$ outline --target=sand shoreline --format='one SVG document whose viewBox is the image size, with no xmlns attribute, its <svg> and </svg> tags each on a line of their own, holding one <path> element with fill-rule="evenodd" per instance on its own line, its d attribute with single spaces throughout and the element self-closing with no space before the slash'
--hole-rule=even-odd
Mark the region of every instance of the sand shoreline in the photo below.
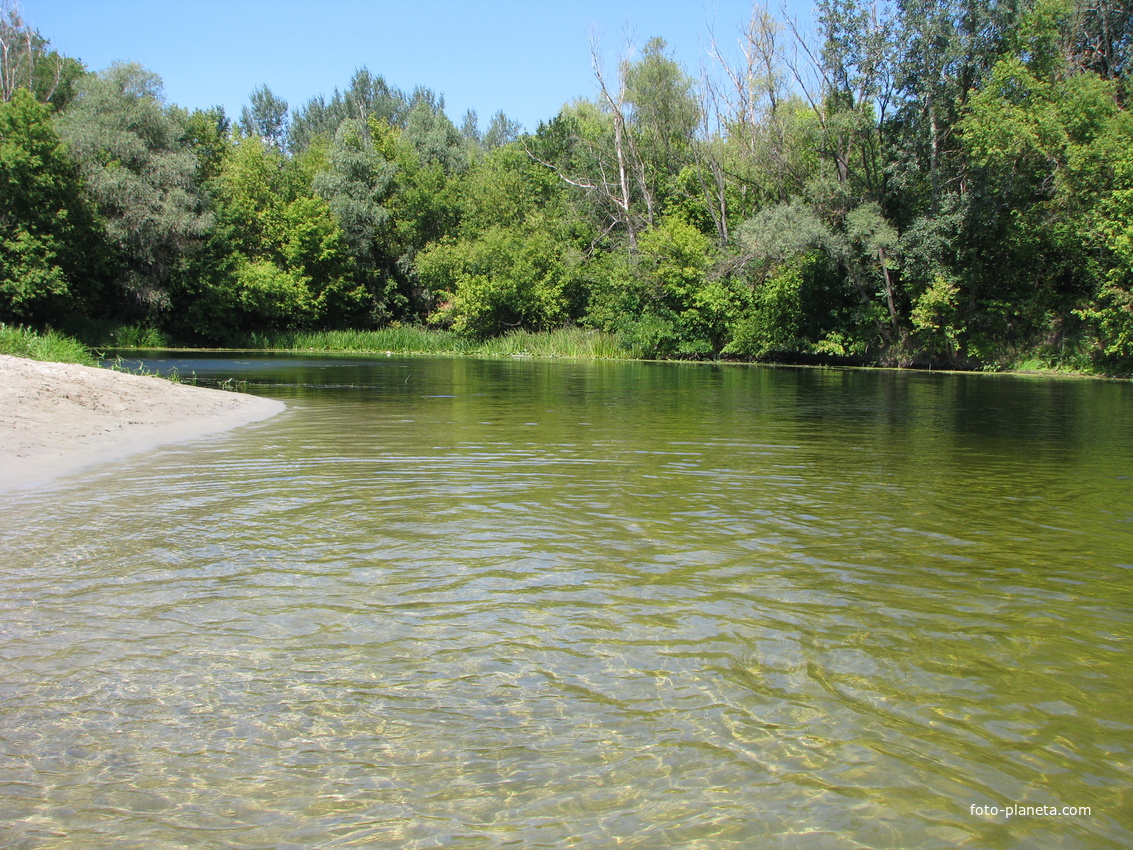
<svg viewBox="0 0 1133 850">
<path fill-rule="evenodd" d="M 127 374 L 105 369 L 77 365 L 34 361 L 0 354 L 0 493 L 36 486 L 98 464 L 102 464 L 166 445 L 217 433 L 272 417 L 286 408 L 283 402 L 255 396 L 174 383 L 160 378 Z"/>
</svg>

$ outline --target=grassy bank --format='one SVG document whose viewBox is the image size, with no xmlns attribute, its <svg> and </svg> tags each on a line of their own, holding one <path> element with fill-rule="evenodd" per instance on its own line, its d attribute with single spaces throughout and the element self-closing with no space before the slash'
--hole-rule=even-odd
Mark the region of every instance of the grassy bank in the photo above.
<svg viewBox="0 0 1133 850">
<path fill-rule="evenodd" d="M 518 330 L 484 341 L 471 340 L 446 330 L 409 326 L 393 326 L 379 330 L 303 331 L 256 333 L 227 341 L 224 347 L 233 349 L 373 354 L 383 353 L 446 356 L 497 357 L 518 356 L 614 360 L 638 360 L 647 357 L 643 351 L 625 348 L 618 338 L 608 333 L 576 327 L 537 332 Z M 51 330 L 43 333 L 0 325 L 0 352 L 35 359 L 95 365 L 96 352 L 117 349 L 150 349 L 178 347 L 178 342 L 155 330 L 131 326 L 102 327 L 101 333 L 81 335 L 89 346 Z M 1102 372 L 1086 356 L 1070 357 L 1039 350 L 1006 349 L 984 365 L 982 371 L 1027 373 L 1060 376 L 1126 377 Z M 810 355 L 791 357 L 781 361 L 798 365 L 846 365 Z M 940 364 L 933 368 L 965 368 Z M 979 371 L 978 363 L 967 365 Z"/>
<path fill-rule="evenodd" d="M 41 361 L 72 363 L 91 366 L 96 365 L 96 359 L 90 350 L 77 340 L 50 330 L 42 333 L 27 329 L 0 324 L 0 353 Z"/>
<path fill-rule="evenodd" d="M 358 352 L 363 353 L 389 352 L 411 354 L 468 354 L 468 342 L 450 332 L 410 326 L 392 326 L 377 330 L 300 331 L 257 332 L 231 341 L 233 347 L 262 350 Z"/>
<path fill-rule="evenodd" d="M 449 331 L 410 326 L 400 326 L 371 331 L 282 332 L 252 335 L 232 343 L 232 347 L 260 350 L 417 354 L 489 357 L 518 356 L 619 360 L 651 359 L 643 350 L 627 347 L 614 335 L 594 330 L 575 327 L 538 332 L 518 330 L 483 341 L 470 340 Z M 964 365 L 935 364 L 932 368 L 962 371 L 1013 372 L 1069 376 L 1114 377 L 1099 372 L 1085 355 L 1071 357 L 1042 350 L 1005 349 L 981 366 L 975 362 Z M 815 355 L 789 355 L 777 362 L 795 365 L 830 366 L 879 364 Z"/>
<path fill-rule="evenodd" d="M 597 331 L 574 327 L 541 332 L 516 331 L 484 341 L 469 340 L 449 331 L 407 326 L 397 326 L 371 331 L 285 332 L 266 334 L 255 334 L 235 342 L 234 347 L 265 350 L 422 354 L 463 356 L 521 356 L 593 359 L 640 359 L 641 352 L 622 348 L 614 336 Z"/>
<path fill-rule="evenodd" d="M 612 335 L 580 328 L 566 328 L 536 333 L 519 330 L 485 341 L 469 340 L 449 331 L 407 326 L 397 326 L 371 331 L 306 331 L 258 333 L 227 341 L 226 348 L 258 350 L 417 354 L 457 356 L 520 356 L 592 359 L 640 359 L 641 352 L 623 349 Z M 128 326 L 110 328 L 101 333 L 83 335 L 90 347 L 75 339 L 52 331 L 40 332 L 0 325 L 0 352 L 34 359 L 95 365 L 97 357 L 91 352 L 105 350 L 150 349 L 177 347 L 176 341 L 150 329 Z"/>
</svg>

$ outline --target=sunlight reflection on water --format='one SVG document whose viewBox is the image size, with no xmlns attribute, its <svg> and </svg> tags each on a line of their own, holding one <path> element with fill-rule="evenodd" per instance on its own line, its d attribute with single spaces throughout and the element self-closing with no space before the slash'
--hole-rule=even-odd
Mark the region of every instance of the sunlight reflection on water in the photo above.
<svg viewBox="0 0 1133 850">
<path fill-rule="evenodd" d="M 243 365 L 234 373 L 289 401 L 289 413 L 205 444 L 189 444 L 6 500 L 0 542 L 0 843 L 14 847 L 308 847 L 477 845 L 683 847 L 1121 847 L 1133 838 L 1125 792 L 1131 785 L 1129 553 L 1132 549 L 1130 388 L 1091 382 L 1025 382 L 982 377 L 620 364 L 308 358 Z M 1091 805 L 1091 817 L 1007 820 L 970 815 L 971 803 Z"/>
</svg>

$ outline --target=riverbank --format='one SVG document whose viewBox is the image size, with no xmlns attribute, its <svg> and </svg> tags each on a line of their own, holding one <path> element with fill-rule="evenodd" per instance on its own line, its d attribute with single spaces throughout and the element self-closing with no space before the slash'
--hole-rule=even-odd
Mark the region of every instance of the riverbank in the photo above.
<svg viewBox="0 0 1133 850">
<path fill-rule="evenodd" d="M 0 354 L 0 492 L 36 485 L 102 463 L 116 460 L 164 445 L 214 434 L 274 416 L 285 408 L 282 402 L 243 394 L 179 384 L 157 378 L 68 363 L 42 362 Z"/>
<path fill-rule="evenodd" d="M 580 327 L 569 327 L 535 332 L 519 329 L 485 340 L 473 340 L 443 329 L 398 325 L 376 330 L 290 331 L 251 334 L 226 340 L 221 345 L 208 350 L 273 351 L 320 353 L 435 355 L 465 357 L 499 357 L 518 356 L 606 360 L 711 360 L 707 357 L 663 357 L 627 343 L 614 334 Z M 788 366 L 893 368 L 934 371 L 1014 373 L 1060 377 L 1128 378 L 1128 370 L 1108 370 L 1081 353 L 1062 356 L 1043 350 L 1005 347 L 985 361 L 889 355 L 871 357 L 809 352 L 786 353 L 762 359 L 723 354 L 714 362 L 741 363 L 760 362 Z M 154 330 L 126 327 L 84 341 L 97 350 L 193 350 L 193 345 L 185 345 Z"/>
</svg>

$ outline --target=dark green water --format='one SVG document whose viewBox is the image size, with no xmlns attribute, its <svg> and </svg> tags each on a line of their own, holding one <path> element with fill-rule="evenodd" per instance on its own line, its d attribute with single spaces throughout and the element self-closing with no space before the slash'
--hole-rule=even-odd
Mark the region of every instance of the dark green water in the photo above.
<svg viewBox="0 0 1133 850">
<path fill-rule="evenodd" d="M 246 379 L 252 391 L 287 400 L 286 414 L 205 442 L 185 444 L 0 500 L 0 847 L 469 847 L 1112 848 L 1133 846 L 1133 391 L 1129 384 L 985 376 L 676 365 L 422 359 L 246 359 L 149 362 L 202 377 Z M 1090 807 L 1088 815 L 973 815 L 972 806 Z"/>
</svg>

